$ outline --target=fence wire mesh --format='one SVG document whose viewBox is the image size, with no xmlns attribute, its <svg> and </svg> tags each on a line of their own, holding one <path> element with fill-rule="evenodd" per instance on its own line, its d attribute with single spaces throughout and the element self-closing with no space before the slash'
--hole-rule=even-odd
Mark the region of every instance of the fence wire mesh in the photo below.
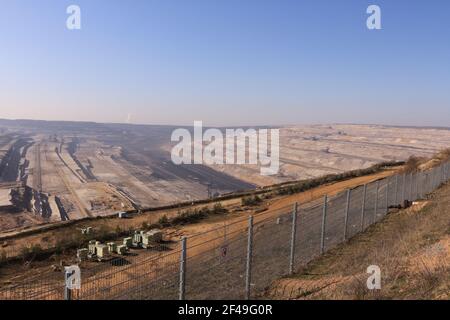
<svg viewBox="0 0 450 320">
<path fill-rule="evenodd" d="M 152 299 L 233 299 L 256 298 L 276 279 L 296 270 L 324 252 L 352 237 L 383 218 L 391 208 L 403 205 L 405 200 L 414 201 L 424 197 L 450 178 L 449 163 L 426 171 L 393 175 L 323 198 L 317 198 L 298 206 L 290 205 L 256 214 L 250 220 L 246 217 L 236 218 L 232 222 L 217 226 L 206 232 L 195 234 L 182 241 L 160 244 L 100 263 L 93 267 L 80 264 L 82 275 L 81 288 L 67 291 L 64 272 L 39 272 L 20 280 L 15 279 L 14 285 L 0 285 L 0 299 L 30 300 L 93 299 Z"/>
<path fill-rule="evenodd" d="M 292 225 L 292 208 L 286 208 L 287 213 L 276 217 L 271 217 L 255 224 L 253 228 L 253 245 L 252 252 L 251 275 L 250 287 L 252 293 L 257 293 L 263 291 L 266 286 L 274 279 L 289 273 L 290 244 Z"/>
</svg>

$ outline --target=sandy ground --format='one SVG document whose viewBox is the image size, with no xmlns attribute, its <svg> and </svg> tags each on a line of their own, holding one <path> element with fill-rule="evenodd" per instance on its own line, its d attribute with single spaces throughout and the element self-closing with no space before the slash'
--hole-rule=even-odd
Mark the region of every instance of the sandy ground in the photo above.
<svg viewBox="0 0 450 320">
<path fill-rule="evenodd" d="M 397 160 L 404 160 L 413 155 L 417 156 L 428 157 L 439 150 L 446 148 L 450 145 L 450 130 L 418 128 L 395 127 L 368 125 L 307 125 L 286 127 L 280 129 L 280 171 L 278 175 L 267 177 L 260 176 L 258 166 L 217 165 L 211 167 L 246 181 L 252 181 L 260 185 L 268 185 L 291 180 L 306 179 L 324 175 L 368 167 L 378 162 Z"/>
</svg>

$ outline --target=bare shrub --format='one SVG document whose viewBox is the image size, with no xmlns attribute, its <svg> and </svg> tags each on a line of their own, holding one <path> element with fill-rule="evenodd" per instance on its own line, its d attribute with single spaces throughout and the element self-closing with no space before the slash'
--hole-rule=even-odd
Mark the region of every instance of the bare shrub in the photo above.
<svg viewBox="0 0 450 320">
<path fill-rule="evenodd" d="M 259 204 L 263 201 L 262 200 L 258 195 L 253 195 L 255 196 L 244 197 L 241 201 L 243 206 L 254 206 Z"/>
<path fill-rule="evenodd" d="M 403 172 L 409 173 L 418 171 L 419 167 L 425 160 L 424 158 L 413 156 L 412 156 L 408 158 L 408 159 L 405 163 L 405 164 Z"/>
</svg>

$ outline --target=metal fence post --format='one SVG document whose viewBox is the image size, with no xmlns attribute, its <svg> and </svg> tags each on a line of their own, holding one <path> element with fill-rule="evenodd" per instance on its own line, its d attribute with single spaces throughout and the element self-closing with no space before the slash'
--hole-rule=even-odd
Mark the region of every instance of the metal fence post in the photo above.
<svg viewBox="0 0 450 320">
<path fill-rule="evenodd" d="M 366 198 L 367 188 L 367 184 L 364 184 L 363 191 L 362 203 L 361 220 L 361 231 L 365 230 L 364 229 L 365 208 Z"/>
<path fill-rule="evenodd" d="M 427 193 L 428 185 L 428 173 L 424 172 L 423 175 L 423 183 L 421 188 L 422 194 L 422 198 L 424 198 L 428 192 Z"/>
<path fill-rule="evenodd" d="M 386 179 L 386 206 L 385 215 L 387 215 L 389 211 L 389 185 L 390 179 Z"/>
<path fill-rule="evenodd" d="M 425 195 L 426 181 L 427 181 L 426 178 L 426 173 L 421 173 L 421 183 L 419 184 L 420 196 L 423 199 Z"/>
<path fill-rule="evenodd" d="M 441 182 L 441 167 L 438 167 L 437 170 L 437 186 L 438 188 Z"/>
<path fill-rule="evenodd" d="M 427 192 L 427 188 L 428 176 L 426 172 L 423 172 L 422 175 L 422 181 L 420 189 L 421 189 L 421 198 L 424 198 Z"/>
<path fill-rule="evenodd" d="M 417 200 L 419 197 L 418 185 L 418 181 L 420 174 L 418 171 L 415 175 L 414 184 L 414 200 Z"/>
<path fill-rule="evenodd" d="M 416 185 L 417 199 L 420 199 L 421 197 L 421 190 L 422 176 L 423 176 L 421 172 L 418 172 L 417 174 Z"/>
<path fill-rule="evenodd" d="M 347 190 L 346 207 L 345 211 L 344 228 L 344 242 L 347 238 L 347 234 L 348 218 L 350 205 L 351 189 L 349 189 Z"/>
<path fill-rule="evenodd" d="M 187 253 L 186 255 L 187 248 L 186 243 L 187 245 L 187 239 L 188 238 L 184 237 L 181 240 L 181 247 L 182 245 L 181 252 L 180 262 L 179 279 L 179 300 L 185 300 L 185 286 L 186 266 L 186 259 Z"/>
<path fill-rule="evenodd" d="M 438 171 L 438 184 L 439 186 L 442 182 L 442 166 L 439 166 Z"/>
<path fill-rule="evenodd" d="M 434 173 L 435 178 L 434 181 L 435 179 L 434 184 L 434 188 L 436 189 L 438 187 L 439 183 L 439 173 L 437 168 L 435 168 Z"/>
<path fill-rule="evenodd" d="M 64 292 L 64 300 L 72 300 L 72 291 L 69 287 L 68 283 L 68 279 L 71 275 L 72 274 L 66 271 L 65 270 L 64 277 L 65 281 Z"/>
<path fill-rule="evenodd" d="M 439 168 L 436 168 L 436 175 L 435 173 L 436 177 L 436 180 L 435 189 L 437 189 L 439 185 Z"/>
<path fill-rule="evenodd" d="M 413 173 L 411 173 L 410 176 L 409 192 L 409 199 L 407 199 L 411 201 L 413 200 L 412 195 L 413 178 Z"/>
<path fill-rule="evenodd" d="M 437 184 L 438 176 L 436 168 L 434 170 L 434 178 L 433 191 L 437 188 Z"/>
<path fill-rule="evenodd" d="M 374 218 L 373 222 L 376 222 L 377 218 L 378 203 L 378 199 L 379 189 L 380 182 L 378 179 L 376 182 L 375 203 L 374 206 Z"/>
<path fill-rule="evenodd" d="M 395 179 L 395 194 L 394 205 L 397 205 L 398 203 L 398 182 L 399 176 L 400 175 L 396 174 Z"/>
<path fill-rule="evenodd" d="M 435 178 L 434 171 L 431 171 L 430 176 L 430 187 L 429 192 L 432 192 L 434 189 Z"/>
<path fill-rule="evenodd" d="M 435 184 L 434 180 L 435 176 L 434 174 L 434 170 L 433 169 L 430 173 L 430 189 L 429 193 L 430 192 L 434 189 L 434 182 Z"/>
<path fill-rule="evenodd" d="M 247 251 L 246 272 L 246 280 L 245 297 L 248 301 L 250 299 L 251 281 L 252 256 L 253 244 L 253 216 L 249 216 L 248 225 L 248 236 Z"/>
<path fill-rule="evenodd" d="M 431 171 L 430 173 L 426 173 L 426 193 L 427 195 L 430 191 L 431 187 Z"/>
<path fill-rule="evenodd" d="M 426 189 L 427 194 L 430 193 L 430 192 L 432 188 L 432 172 L 428 173 L 427 174 L 427 191 Z"/>
<path fill-rule="evenodd" d="M 81 271 L 78 265 L 71 265 L 73 266 L 64 267 L 64 299 L 67 300 L 72 300 L 73 298 L 73 290 L 76 289 L 81 289 Z"/>
<path fill-rule="evenodd" d="M 406 173 L 404 173 L 403 176 L 402 194 L 402 200 L 401 204 L 403 205 L 403 204 L 406 199 L 406 193 L 405 195 L 406 189 Z"/>
<path fill-rule="evenodd" d="M 434 189 L 436 189 L 438 187 L 439 179 L 438 169 L 435 169 L 435 184 Z"/>
<path fill-rule="evenodd" d="M 427 189 L 428 175 L 426 172 L 422 172 L 422 182 L 420 186 L 420 197 L 423 199 L 427 193 Z"/>
<path fill-rule="evenodd" d="M 431 172 L 429 173 L 427 173 L 427 182 L 426 189 L 427 187 L 426 191 L 427 195 L 431 190 L 432 186 L 432 176 Z"/>
<path fill-rule="evenodd" d="M 435 179 L 434 185 L 434 189 L 436 189 L 438 185 L 439 180 L 438 169 L 439 168 L 435 168 L 435 173 L 434 171 L 435 175 L 434 173 L 435 178 L 434 181 Z"/>
<path fill-rule="evenodd" d="M 437 167 L 436 170 L 436 188 L 440 187 L 439 186 L 440 180 L 440 175 L 439 171 L 440 171 L 439 169 L 441 168 Z"/>
<path fill-rule="evenodd" d="M 422 177 L 422 173 L 420 172 L 417 173 L 416 184 L 416 194 L 417 192 L 416 196 L 418 200 L 419 199 L 421 198 L 421 189 L 420 191 Z"/>
<path fill-rule="evenodd" d="M 321 235 L 321 242 L 320 253 L 322 254 L 324 253 L 325 235 L 326 229 L 326 224 L 327 206 L 327 202 L 328 198 L 326 194 L 324 197 L 323 210 L 322 220 Z"/>
<path fill-rule="evenodd" d="M 297 221 L 298 203 L 295 203 L 294 206 L 292 214 L 292 223 L 291 238 L 290 257 L 289 270 L 289 274 L 293 274 L 294 270 L 295 249 L 296 233 L 297 225 Z"/>
</svg>

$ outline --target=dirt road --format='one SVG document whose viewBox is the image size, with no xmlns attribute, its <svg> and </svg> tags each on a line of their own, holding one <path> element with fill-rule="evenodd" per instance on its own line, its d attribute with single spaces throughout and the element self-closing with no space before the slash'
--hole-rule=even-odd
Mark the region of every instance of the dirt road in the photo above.
<svg viewBox="0 0 450 320">
<path fill-rule="evenodd" d="M 178 267 L 179 255 L 179 241 L 168 245 L 172 249 L 168 253 L 153 251 L 142 251 L 137 258 L 130 258 L 128 263 L 120 266 L 105 268 L 96 272 L 94 276 L 84 279 L 85 286 L 78 294 L 82 297 L 94 297 L 101 298 L 100 293 L 92 293 L 93 288 L 98 292 L 103 292 L 108 288 L 113 288 L 117 295 L 124 288 L 118 284 L 126 284 L 127 287 L 132 288 L 139 286 L 142 282 L 151 283 L 161 278 L 161 272 L 171 274 L 167 271 Z M 178 227 L 172 230 L 172 236 L 175 241 L 181 236 L 191 236 L 188 241 L 188 259 L 212 251 L 225 236 L 230 241 L 245 234 L 247 226 L 247 218 L 251 211 L 242 212 L 233 212 L 227 215 L 211 217 L 199 223 Z M 310 191 L 288 196 L 284 196 L 270 200 L 267 204 L 268 210 L 258 214 L 254 214 L 254 222 L 257 223 L 271 217 L 276 217 L 283 213 L 289 212 L 295 202 L 305 203 L 322 197 L 326 194 L 331 196 L 340 192 L 393 174 L 395 170 L 388 170 L 379 173 L 321 186 Z M 110 226 L 133 222 L 135 226 L 139 225 L 139 221 L 155 221 L 164 214 L 168 214 L 166 211 L 143 215 L 129 220 L 109 219 Z M 45 297 L 39 295 L 35 298 L 58 298 L 58 292 L 47 293 Z M 112 294 L 111 289 L 107 289 L 108 295 Z"/>
</svg>

